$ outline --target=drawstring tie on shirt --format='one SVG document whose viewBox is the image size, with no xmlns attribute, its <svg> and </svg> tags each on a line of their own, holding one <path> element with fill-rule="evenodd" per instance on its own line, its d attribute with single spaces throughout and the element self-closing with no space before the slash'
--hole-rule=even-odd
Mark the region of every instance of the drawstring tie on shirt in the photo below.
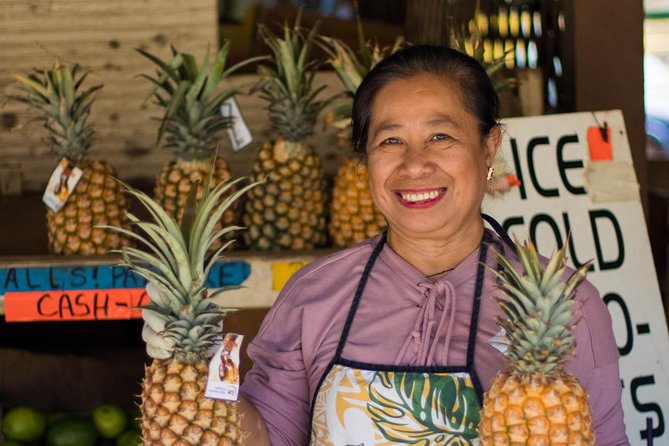
<svg viewBox="0 0 669 446">
<path fill-rule="evenodd" d="M 445 337 L 441 351 L 440 365 L 446 365 L 451 336 L 455 320 L 454 288 L 448 281 L 438 281 L 434 283 L 422 283 L 418 285 L 425 288 L 424 299 L 421 303 L 421 308 L 409 336 L 400 349 L 394 363 L 404 362 L 404 356 L 411 345 L 415 345 L 417 352 L 415 360 L 415 365 L 435 365 L 435 357 L 447 317 L 448 319 Z M 441 312 L 437 320 L 437 311 Z"/>
</svg>

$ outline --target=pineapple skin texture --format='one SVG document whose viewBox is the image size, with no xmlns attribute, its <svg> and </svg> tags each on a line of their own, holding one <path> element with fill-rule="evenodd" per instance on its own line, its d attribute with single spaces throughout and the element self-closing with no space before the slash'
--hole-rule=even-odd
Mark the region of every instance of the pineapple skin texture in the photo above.
<svg viewBox="0 0 669 446">
<path fill-rule="evenodd" d="M 484 397 L 479 428 L 480 442 L 481 446 L 522 445 L 570 446 L 595 445 L 592 417 L 588 403 L 588 396 L 575 377 L 565 373 L 559 373 L 549 378 L 539 373 L 521 378 L 509 373 L 500 373 L 494 379 Z"/>
<path fill-rule="evenodd" d="M 164 163 L 162 170 L 157 177 L 154 190 L 155 200 L 167 213 L 180 223 L 184 210 L 187 197 L 191 187 L 191 181 L 200 180 L 197 193 L 197 199 L 201 200 L 203 193 L 203 185 L 210 172 L 213 163 L 213 159 L 188 160 L 180 158 Z M 211 188 L 232 177 L 232 173 L 228 163 L 222 159 L 216 159 L 215 165 L 212 174 Z M 220 222 L 216 224 L 215 229 L 217 231 L 223 228 L 237 224 L 240 217 L 240 210 L 234 205 L 224 212 Z M 222 237 L 223 242 L 233 238 L 235 234 L 229 233 Z M 218 241 L 212 245 L 211 249 L 216 249 L 221 246 L 222 242 Z"/>
<path fill-rule="evenodd" d="M 347 157 L 337 172 L 334 183 L 330 214 L 331 219 L 328 225 L 328 230 L 334 247 L 348 247 L 365 239 L 372 237 L 382 231 L 387 225 L 384 216 L 376 209 L 371 197 L 368 181 L 368 170 L 364 163 L 360 162 L 356 156 Z"/>
<path fill-rule="evenodd" d="M 204 397 L 209 364 L 204 360 L 191 364 L 179 361 L 175 358 L 166 360 L 154 360 L 145 370 L 145 377 L 142 384 L 141 407 L 142 416 L 140 424 L 144 446 L 188 446 L 193 445 L 216 446 L 233 446 L 245 444 L 240 424 L 240 417 L 236 403 L 228 402 Z"/>
<path fill-rule="evenodd" d="M 111 177 L 116 177 L 116 172 L 108 162 L 101 160 L 86 160 L 78 165 L 84 173 L 64 206 L 56 214 L 48 208 L 46 217 L 49 251 L 54 254 L 75 255 L 99 255 L 131 244 L 129 240 L 116 232 L 93 227 L 97 225 L 111 225 L 131 230 L 126 214 L 128 207 L 126 199 L 122 192 L 121 185 Z"/>
<path fill-rule="evenodd" d="M 325 183 L 319 158 L 309 146 L 303 145 L 303 152 L 290 157 L 281 156 L 283 141 L 279 140 L 276 144 L 267 141 L 260 150 L 253 166 L 253 178 L 255 182 L 266 178 L 265 184 L 248 191 L 243 220 L 244 226 L 248 228 L 244 233 L 245 243 L 249 248 L 263 250 L 297 250 L 318 248 L 325 245 L 327 231 L 325 219 Z"/>
</svg>

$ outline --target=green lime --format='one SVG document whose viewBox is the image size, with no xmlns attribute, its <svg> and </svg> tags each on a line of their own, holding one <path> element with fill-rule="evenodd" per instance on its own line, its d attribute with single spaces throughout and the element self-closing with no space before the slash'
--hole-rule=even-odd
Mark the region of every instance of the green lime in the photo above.
<svg viewBox="0 0 669 446">
<path fill-rule="evenodd" d="M 95 426 L 102 436 L 103 437 L 109 439 L 115 438 L 121 434 L 126 429 L 127 423 L 127 416 L 125 412 L 121 407 L 111 404 L 102 404 L 97 406 L 92 413 L 92 419 Z"/>
<path fill-rule="evenodd" d="M 31 441 L 36 440 L 42 436 L 46 428 L 46 417 L 39 410 L 26 406 L 22 406 L 11 409 L 7 412 L 2 423 L 2 431 L 5 436 L 10 439 L 24 441 Z"/>
<path fill-rule="evenodd" d="M 126 431 L 122 434 L 118 438 L 116 442 L 116 446 L 140 446 L 142 443 L 142 439 L 140 433 L 134 429 Z"/>
<path fill-rule="evenodd" d="M 9 439 L 5 439 L 4 441 L 0 442 L 0 446 L 25 446 L 28 444 L 17 440 Z"/>
<path fill-rule="evenodd" d="M 88 420 L 79 418 L 67 418 L 53 424 L 48 429 L 46 435 L 46 446 L 94 446 L 98 436 L 96 429 L 92 422 Z"/>
<path fill-rule="evenodd" d="M 61 420 L 62 420 L 72 416 L 66 412 L 58 411 L 60 412 L 56 412 L 49 414 L 46 418 L 47 426 L 50 426 Z"/>
</svg>

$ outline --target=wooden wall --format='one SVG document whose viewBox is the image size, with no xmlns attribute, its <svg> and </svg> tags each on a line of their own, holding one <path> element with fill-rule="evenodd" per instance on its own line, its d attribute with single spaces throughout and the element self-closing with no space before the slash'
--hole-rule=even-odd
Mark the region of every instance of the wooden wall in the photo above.
<svg viewBox="0 0 669 446">
<path fill-rule="evenodd" d="M 92 116 L 98 136 L 92 151 L 96 156 L 108 159 L 116 168 L 121 179 L 152 181 L 164 161 L 170 158 L 170 152 L 154 148 L 157 125 L 151 118 L 160 115 L 156 106 L 143 100 L 149 89 L 149 83 L 136 74 L 153 72 L 152 64 L 133 49 L 140 47 L 164 58 L 169 57 L 170 44 L 201 59 L 209 42 L 214 49 L 219 45 L 216 0 L 3 0 L 0 16 L 0 94 L 6 95 L 17 91 L 10 75 L 13 71 L 50 66 L 56 57 L 65 62 L 77 62 L 93 70 L 87 82 L 105 85 L 93 107 Z M 56 161 L 42 141 L 46 131 L 38 124 L 30 121 L 32 114 L 24 105 L 4 99 L 0 102 L 0 159 L 4 163 L 20 163 L 24 191 L 42 190 Z M 255 98 L 239 97 L 240 106 L 255 136 L 255 143 L 238 153 L 232 153 L 226 137 L 222 135 L 221 147 L 237 176 L 247 174 L 259 145 L 269 134 L 263 102 Z M 313 143 L 325 159 L 328 175 L 332 175 L 343 155 L 336 147 L 334 133 L 319 126 Z M 326 91 L 333 93 L 340 89 L 334 74 L 324 73 L 317 81 L 332 84 Z M 229 79 L 229 84 L 253 81 L 255 75 L 241 75 Z"/>
</svg>

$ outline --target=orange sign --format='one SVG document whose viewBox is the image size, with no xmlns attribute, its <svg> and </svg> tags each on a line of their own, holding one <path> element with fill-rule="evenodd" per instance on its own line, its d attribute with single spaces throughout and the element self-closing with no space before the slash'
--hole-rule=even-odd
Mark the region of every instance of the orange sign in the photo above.
<svg viewBox="0 0 669 446">
<path fill-rule="evenodd" d="M 141 318 L 141 311 L 134 307 L 148 303 L 149 299 L 144 288 L 126 289 L 65 290 L 18 292 L 6 292 L 5 297 L 5 321 L 10 322 L 86 320 L 103 320 Z"/>
<path fill-rule="evenodd" d="M 605 123 L 605 127 L 593 126 L 587 128 L 587 139 L 590 157 L 590 161 L 607 161 L 613 159 L 613 151 L 611 141 L 611 130 Z"/>
</svg>

